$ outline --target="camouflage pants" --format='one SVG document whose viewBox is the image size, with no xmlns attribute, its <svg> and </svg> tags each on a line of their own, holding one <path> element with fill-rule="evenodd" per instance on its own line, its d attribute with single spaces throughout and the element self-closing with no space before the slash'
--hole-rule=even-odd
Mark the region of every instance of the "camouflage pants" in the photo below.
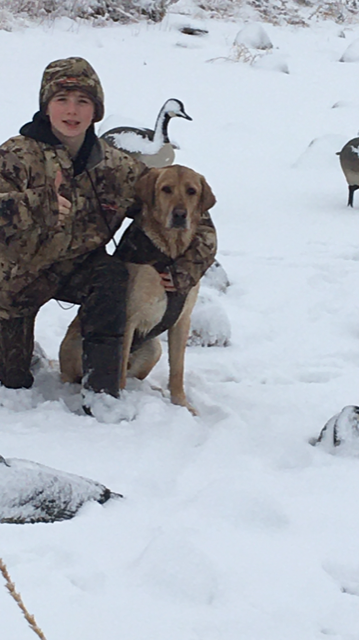
<svg viewBox="0 0 359 640">
<path fill-rule="evenodd" d="M 54 273 L 50 274 L 54 290 L 46 295 L 33 286 L 22 296 L 21 307 L 29 313 L 9 320 L 0 319 L 0 381 L 4 386 L 12 388 L 31 387 L 33 379 L 30 369 L 34 338 L 34 324 L 37 310 L 51 298 L 80 305 L 80 317 L 83 342 L 83 366 L 85 386 L 94 391 L 103 391 L 118 396 L 122 345 L 126 314 L 125 301 L 128 273 L 124 263 L 117 258 L 109 255 L 103 250 L 98 250 L 86 258 L 76 269 L 65 277 L 54 278 Z"/>
</svg>

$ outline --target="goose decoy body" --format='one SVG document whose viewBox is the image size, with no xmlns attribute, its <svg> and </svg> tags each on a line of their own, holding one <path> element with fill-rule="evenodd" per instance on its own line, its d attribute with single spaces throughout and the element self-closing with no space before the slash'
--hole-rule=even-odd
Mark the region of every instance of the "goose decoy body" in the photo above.
<svg viewBox="0 0 359 640">
<path fill-rule="evenodd" d="M 340 412 L 329 419 L 322 429 L 318 437 L 310 440 L 310 444 L 315 445 L 322 442 L 330 445 L 336 447 L 340 445 L 347 445 L 350 449 L 354 444 L 358 445 L 359 441 L 359 407 L 354 405 L 347 405 Z"/>
<path fill-rule="evenodd" d="M 141 160 L 149 167 L 153 167 L 160 168 L 172 164 L 175 156 L 174 150 L 176 146 L 170 142 L 168 135 L 168 127 L 170 119 L 174 117 L 181 117 L 187 120 L 193 120 L 185 111 L 183 103 L 177 99 L 168 99 L 162 107 L 159 113 L 156 121 L 154 130 L 145 128 L 139 128 L 124 126 L 111 129 L 100 136 L 107 141 L 107 143 L 116 148 L 120 149 Z"/>
<path fill-rule="evenodd" d="M 348 188 L 349 192 L 347 205 L 353 207 L 353 201 L 354 193 L 359 187 L 359 137 L 356 138 L 352 139 L 345 144 L 341 151 L 336 154 L 339 156 L 341 166 L 348 184 Z"/>
<path fill-rule="evenodd" d="M 0 523 L 18 524 L 44 522 L 52 522 L 72 518 L 86 501 L 96 501 L 102 505 L 112 498 L 124 497 L 111 491 L 103 485 L 90 479 L 57 470 L 38 463 L 27 460 L 12 458 L 6 459 L 0 455 Z"/>
<path fill-rule="evenodd" d="M 230 285 L 230 282 L 226 272 L 222 265 L 217 261 L 219 260 L 214 260 L 213 264 L 208 268 L 203 277 L 202 282 L 204 284 L 223 293 L 225 293 L 227 289 Z"/>
</svg>

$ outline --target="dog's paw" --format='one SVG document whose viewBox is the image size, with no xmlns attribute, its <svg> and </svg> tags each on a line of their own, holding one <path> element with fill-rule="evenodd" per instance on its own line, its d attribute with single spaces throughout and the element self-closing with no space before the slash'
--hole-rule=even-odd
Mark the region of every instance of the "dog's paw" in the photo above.
<svg viewBox="0 0 359 640">
<path fill-rule="evenodd" d="M 199 412 L 189 403 L 187 401 L 186 405 L 185 405 L 189 412 L 194 416 L 199 416 Z"/>
<path fill-rule="evenodd" d="M 164 391 L 162 388 L 155 385 L 151 385 L 151 389 L 154 391 L 159 392 L 162 396 L 164 398 L 168 397 L 168 392 Z"/>
<path fill-rule="evenodd" d="M 198 411 L 189 403 L 184 395 L 178 396 L 171 395 L 171 403 L 180 406 L 187 408 L 190 413 L 195 416 L 199 415 Z"/>
</svg>

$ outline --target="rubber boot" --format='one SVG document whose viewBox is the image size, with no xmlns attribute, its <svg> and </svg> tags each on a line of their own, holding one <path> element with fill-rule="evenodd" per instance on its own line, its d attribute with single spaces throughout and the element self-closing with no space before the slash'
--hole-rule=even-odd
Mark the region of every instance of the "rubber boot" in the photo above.
<svg viewBox="0 0 359 640">
<path fill-rule="evenodd" d="M 119 388 L 121 361 L 122 341 L 122 337 L 116 337 L 104 336 L 100 338 L 83 339 L 83 385 L 85 389 L 89 389 L 97 393 L 103 392 L 115 397 L 119 397 Z"/>
<path fill-rule="evenodd" d="M 92 270 L 89 290 L 83 303 L 80 308 L 81 333 L 83 338 L 83 388 L 85 398 L 102 393 L 119 398 L 119 387 L 123 338 L 126 319 L 126 293 L 128 277 L 128 272 L 124 264 L 115 258 L 107 255 L 102 257 Z"/>
<path fill-rule="evenodd" d="M 30 371 L 32 357 L 34 344 L 34 327 L 35 317 L 31 316 L 11 318 L 10 320 L 0 319 L 0 381 L 5 387 L 15 389 L 32 387 L 34 378 Z"/>
</svg>

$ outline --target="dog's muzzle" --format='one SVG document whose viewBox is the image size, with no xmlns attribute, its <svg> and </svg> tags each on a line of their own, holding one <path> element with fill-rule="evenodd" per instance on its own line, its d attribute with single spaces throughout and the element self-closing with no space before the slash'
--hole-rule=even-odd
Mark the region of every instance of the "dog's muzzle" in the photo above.
<svg viewBox="0 0 359 640">
<path fill-rule="evenodd" d="M 170 228 L 186 229 L 188 227 L 187 216 L 187 211 L 185 208 L 179 207 L 175 207 L 172 211 L 170 224 Z"/>
</svg>

